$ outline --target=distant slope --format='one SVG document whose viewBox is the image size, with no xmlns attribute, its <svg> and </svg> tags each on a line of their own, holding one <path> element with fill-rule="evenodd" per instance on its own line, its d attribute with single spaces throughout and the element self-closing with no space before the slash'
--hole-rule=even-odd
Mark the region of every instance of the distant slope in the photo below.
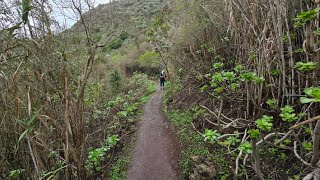
<svg viewBox="0 0 320 180">
<path fill-rule="evenodd" d="M 119 1 L 115 1 L 111 3 L 105 4 L 100 5 L 95 8 L 84 14 L 85 18 L 92 30 L 92 34 L 99 33 L 106 33 L 108 34 L 112 32 L 122 31 L 126 31 L 130 33 L 144 32 L 149 23 L 154 15 L 161 11 L 163 4 L 163 0 L 121 0 Z M 84 31 L 83 27 L 82 22 L 79 21 L 72 26 L 70 30 L 73 31 L 80 32 Z"/>
</svg>

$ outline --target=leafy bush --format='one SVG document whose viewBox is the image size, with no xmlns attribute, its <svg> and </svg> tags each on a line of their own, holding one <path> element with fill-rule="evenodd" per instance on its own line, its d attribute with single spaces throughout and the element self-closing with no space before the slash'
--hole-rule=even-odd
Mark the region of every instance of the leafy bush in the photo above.
<svg viewBox="0 0 320 180">
<path fill-rule="evenodd" d="M 135 89 L 139 90 L 141 94 L 143 94 L 148 95 L 152 93 L 156 90 L 156 86 L 153 81 L 149 80 L 148 76 L 146 74 L 140 73 L 134 73 L 134 74 L 129 80 L 128 87 L 130 87 L 130 89 Z"/>
<path fill-rule="evenodd" d="M 273 125 L 271 122 L 273 119 L 273 117 L 265 115 L 264 114 L 262 118 L 256 120 L 256 124 L 259 129 L 263 131 L 270 131 Z"/>
<path fill-rule="evenodd" d="M 211 143 L 212 143 L 221 135 L 216 131 L 218 130 L 215 130 L 205 129 L 204 136 L 206 142 L 207 140 Z"/>
<path fill-rule="evenodd" d="M 310 87 L 312 88 L 307 88 L 304 90 L 305 94 L 311 97 L 312 98 L 302 97 L 300 99 L 301 103 L 306 104 L 304 103 L 316 102 L 320 102 L 320 87 Z"/>
<path fill-rule="evenodd" d="M 113 92 L 119 92 L 119 91 L 121 87 L 121 78 L 120 74 L 118 70 L 114 70 L 110 75 L 110 83 L 112 87 Z"/>
<path fill-rule="evenodd" d="M 241 149 L 244 153 L 248 154 L 251 154 L 252 152 L 252 144 L 251 143 L 246 141 L 247 142 L 242 143 L 239 148 L 240 148 L 240 151 Z"/>
<path fill-rule="evenodd" d="M 294 67 L 295 68 L 299 70 L 300 71 L 312 71 L 316 69 L 316 65 L 318 65 L 314 62 L 297 62 Z"/>
<path fill-rule="evenodd" d="M 295 112 L 293 108 L 293 107 L 286 105 L 285 107 L 281 108 L 281 110 L 280 117 L 281 117 L 283 121 L 290 122 L 292 122 L 298 119 L 298 118 L 294 112 Z"/>
<path fill-rule="evenodd" d="M 108 47 L 111 49 L 117 49 L 122 46 L 123 41 L 119 38 L 114 39 L 111 43 L 110 43 Z"/>
<path fill-rule="evenodd" d="M 294 18 L 295 23 L 294 24 L 295 27 L 301 27 L 306 23 L 316 18 L 320 9 L 320 8 L 315 8 L 317 9 L 308 10 L 310 11 L 305 11 L 296 16 L 296 18 Z"/>
<path fill-rule="evenodd" d="M 110 44 L 108 46 L 109 49 L 117 49 L 121 47 L 125 39 L 127 39 L 129 35 L 127 32 L 124 31 L 119 35 L 120 36 L 112 40 Z"/>
<path fill-rule="evenodd" d="M 99 100 L 99 98 L 101 94 L 103 91 L 103 86 L 102 84 L 98 82 L 95 82 L 88 85 L 85 90 L 84 102 L 86 106 L 92 107 L 92 106 L 96 105 Z"/>
<path fill-rule="evenodd" d="M 139 61 L 140 61 L 142 65 L 147 66 L 155 67 L 159 65 L 160 64 L 159 62 L 160 58 L 160 54 L 154 51 L 148 51 L 146 52 L 139 57 Z"/>
<path fill-rule="evenodd" d="M 85 167 L 87 171 L 91 174 L 95 171 L 99 173 L 102 169 L 100 165 L 101 163 L 104 159 L 104 157 L 109 150 L 116 145 L 119 140 L 120 140 L 117 135 L 113 135 L 109 137 L 108 137 L 105 143 L 102 147 L 91 150 L 88 154 L 88 158 L 85 164 Z"/>
<path fill-rule="evenodd" d="M 129 33 L 125 31 L 122 31 L 119 37 L 122 41 L 126 40 L 129 36 Z"/>
</svg>

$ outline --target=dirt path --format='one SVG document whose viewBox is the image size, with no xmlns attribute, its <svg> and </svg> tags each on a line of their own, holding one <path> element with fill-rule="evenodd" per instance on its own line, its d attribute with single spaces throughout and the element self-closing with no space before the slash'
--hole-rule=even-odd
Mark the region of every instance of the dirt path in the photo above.
<svg viewBox="0 0 320 180">
<path fill-rule="evenodd" d="M 162 101 L 163 91 L 158 89 L 151 98 L 145 107 L 145 112 L 138 131 L 137 137 L 137 141 L 134 149 L 133 156 L 133 161 L 128 171 L 127 176 L 127 180 L 172 180 L 181 179 L 181 171 L 179 168 L 179 143 L 176 136 L 170 128 L 168 123 L 163 116 L 161 109 L 162 105 Z"/>
</svg>

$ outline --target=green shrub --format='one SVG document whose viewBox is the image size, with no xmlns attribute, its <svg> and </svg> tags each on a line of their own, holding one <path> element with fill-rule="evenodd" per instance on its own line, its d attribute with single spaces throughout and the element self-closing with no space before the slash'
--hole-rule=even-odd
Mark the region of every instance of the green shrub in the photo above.
<svg viewBox="0 0 320 180">
<path fill-rule="evenodd" d="M 117 71 L 119 70 L 114 70 L 110 75 L 110 83 L 112 87 L 112 89 L 114 93 L 119 91 L 121 87 L 121 77 L 119 72 Z"/>
<path fill-rule="evenodd" d="M 129 37 L 129 33 L 128 33 L 125 31 L 121 32 L 121 33 L 119 37 L 120 39 L 124 41 L 125 40 Z"/>
<path fill-rule="evenodd" d="M 84 102 L 86 106 L 92 107 L 98 103 L 100 96 L 103 91 L 103 86 L 102 84 L 98 82 L 95 82 L 88 85 L 85 90 Z"/>
<path fill-rule="evenodd" d="M 102 167 L 100 165 L 102 161 L 103 161 L 105 157 L 104 157 L 109 150 L 116 145 L 119 140 L 120 140 L 117 135 L 113 135 L 109 137 L 108 137 L 104 145 L 103 146 L 89 151 L 88 156 L 88 158 L 85 164 L 85 167 L 87 171 L 91 174 L 96 171 L 96 172 L 100 172 L 102 169 Z"/>
<path fill-rule="evenodd" d="M 123 41 L 119 38 L 115 39 L 110 43 L 108 47 L 110 48 L 108 49 L 117 49 L 122 46 Z"/>
<path fill-rule="evenodd" d="M 148 51 L 146 52 L 139 57 L 139 60 L 142 65 L 147 66 L 155 67 L 155 66 L 159 65 L 160 55 L 160 54 L 154 51 Z"/>
</svg>

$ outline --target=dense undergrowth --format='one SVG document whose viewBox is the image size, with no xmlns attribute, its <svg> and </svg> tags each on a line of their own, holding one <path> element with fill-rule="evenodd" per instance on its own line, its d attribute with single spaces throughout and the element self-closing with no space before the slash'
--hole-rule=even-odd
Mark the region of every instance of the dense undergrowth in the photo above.
<svg viewBox="0 0 320 180">
<path fill-rule="evenodd" d="M 0 4 L 1 9 L 5 9 L 5 13 L 8 19 L 1 19 L 0 39 L 2 43 L 0 47 L 0 110 L 1 114 L 0 133 L 0 179 L 123 179 L 125 175 L 125 169 L 129 162 L 129 146 L 134 134 L 136 125 L 143 104 L 147 102 L 150 94 L 155 91 L 155 84 L 146 73 L 152 75 L 152 66 L 139 64 L 139 57 L 150 50 L 150 45 L 141 45 L 145 40 L 143 33 L 139 40 L 133 40 L 140 36 L 140 29 L 134 27 L 134 22 L 121 16 L 111 19 L 123 4 L 113 3 L 95 8 L 91 2 L 60 1 L 61 5 L 70 9 L 74 10 L 75 15 L 82 19 L 70 29 L 64 29 L 50 16 L 52 3 L 43 1 L 30 1 L 24 0 L 11 4 L 22 13 L 15 13 L 8 1 Z M 140 3 L 132 3 L 129 8 L 139 8 Z M 99 19 L 97 12 L 102 13 Z M 105 23 L 96 23 L 103 20 Z M 114 11 L 109 11 L 112 6 Z"/>
<path fill-rule="evenodd" d="M 174 85 L 167 95 L 166 107 L 173 120 L 186 125 L 185 131 L 192 131 L 200 135 L 205 144 L 193 139 L 194 143 L 207 148 L 211 155 L 215 155 L 214 151 L 221 151 L 229 166 L 226 171 L 226 178 L 252 179 L 293 179 L 312 178 L 318 176 L 319 148 L 319 106 L 318 102 L 319 94 L 319 37 L 317 33 L 319 29 L 319 3 L 315 1 L 252 1 L 243 0 L 239 1 L 217 1 L 210 3 L 203 1 L 177 1 L 175 8 L 179 13 L 174 12 L 162 18 L 161 22 L 172 28 L 168 31 L 164 31 L 159 28 L 157 32 L 162 32 L 162 38 L 168 36 L 167 42 L 160 38 L 155 43 L 163 42 L 172 48 L 160 50 L 171 58 L 171 80 Z M 176 110 L 186 119 L 184 123 L 179 119 Z M 189 143 L 182 140 L 185 144 Z"/>
<path fill-rule="evenodd" d="M 156 89 L 155 83 L 151 80 L 149 80 L 147 75 L 138 73 L 136 73 L 128 80 L 128 84 L 122 89 L 128 89 L 128 91 L 124 93 L 116 93 L 117 96 L 108 100 L 95 110 L 92 115 L 94 123 L 88 123 L 88 130 L 96 130 L 93 132 L 87 132 L 93 135 L 86 138 L 90 142 L 96 142 L 92 144 L 88 144 L 89 148 L 88 155 L 85 166 L 91 178 L 100 178 L 121 179 L 125 178 L 126 169 L 130 162 L 130 143 L 135 140 L 131 136 L 135 134 L 136 124 L 139 119 L 137 116 L 142 114 L 142 106 L 146 103 L 150 96 Z M 106 139 L 106 142 L 102 143 L 96 140 L 99 139 Z M 96 147 L 97 143 L 101 144 L 100 147 Z M 98 138 L 99 133 L 102 137 Z"/>
<path fill-rule="evenodd" d="M 1 19 L 0 74 L 0 137 L 0 178 L 15 178 L 46 179 L 54 178 L 77 179 L 105 178 L 124 179 L 124 170 L 130 160 L 126 157 L 141 105 L 148 100 L 148 95 L 155 90 L 155 85 L 147 76 L 136 71 L 158 76 L 159 69 L 166 69 L 170 85 L 166 87 L 165 112 L 180 138 L 182 147 L 181 164 L 186 179 L 191 173 L 191 157 L 197 155 L 203 156 L 216 164 L 218 171 L 217 179 L 297 179 L 319 177 L 320 132 L 319 109 L 320 96 L 319 79 L 319 61 L 320 57 L 319 42 L 319 1 L 243 0 L 234 1 L 218 0 L 165 1 L 162 10 L 150 23 L 152 16 L 161 9 L 161 1 L 114 1 L 110 5 L 94 7 L 88 2 L 73 3 L 71 7 L 81 19 L 73 27 L 67 30 L 61 28 L 50 16 L 50 2 L 25 0 L 14 5 L 20 12 L 15 14 L 6 2 L 0 4 L 8 18 Z M 157 7 L 149 12 L 145 9 L 153 4 Z M 130 13 L 122 13 L 124 6 Z M 84 13 L 80 7 L 87 8 L 88 12 Z M 61 33 L 54 32 L 53 28 L 59 29 Z"/>
</svg>

